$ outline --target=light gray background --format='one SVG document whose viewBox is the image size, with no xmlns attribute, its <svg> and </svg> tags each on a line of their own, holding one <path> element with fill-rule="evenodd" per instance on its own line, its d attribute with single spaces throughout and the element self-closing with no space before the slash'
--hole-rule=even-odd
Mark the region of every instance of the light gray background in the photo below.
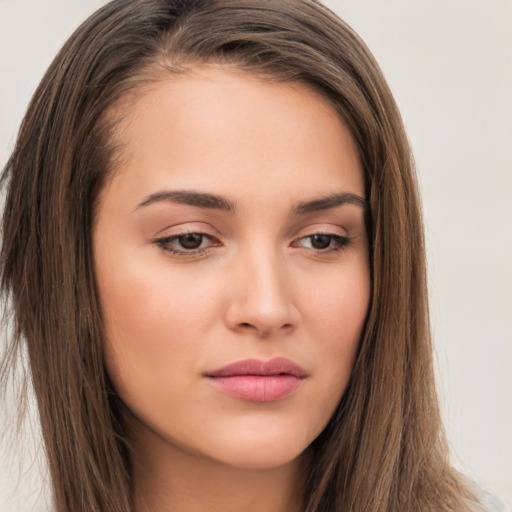
<svg viewBox="0 0 512 512">
<path fill-rule="evenodd" d="M 403 114 L 416 157 L 423 194 L 427 234 L 432 317 L 436 346 L 436 359 L 444 416 L 456 464 L 502 498 L 509 509 L 512 504 L 512 96 L 512 4 L 510 0 L 330 0 L 325 2 L 356 29 L 374 53 L 390 83 Z M 4 165 L 14 143 L 16 131 L 30 97 L 48 64 L 64 41 L 87 15 L 106 2 L 101 0 L 0 0 L 0 166 Z M 46 511 L 38 465 L 30 462 L 41 441 L 36 435 L 21 445 L 26 455 L 20 480 L 15 451 L 6 449 L 6 437 L 0 455 L 0 511 L 5 512 Z M 0 420 L 12 422 L 12 415 L 0 411 Z"/>
</svg>

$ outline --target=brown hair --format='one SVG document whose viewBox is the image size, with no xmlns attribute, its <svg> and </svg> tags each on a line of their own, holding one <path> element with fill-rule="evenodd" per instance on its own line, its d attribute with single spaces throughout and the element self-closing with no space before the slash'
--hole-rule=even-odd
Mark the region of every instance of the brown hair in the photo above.
<svg viewBox="0 0 512 512">
<path fill-rule="evenodd" d="M 372 300 L 351 380 L 335 414 L 312 446 L 313 457 L 308 469 L 304 509 L 309 512 L 346 511 L 454 511 L 479 506 L 463 479 L 448 463 L 433 379 L 421 213 L 411 153 L 396 104 L 375 60 L 358 36 L 329 10 L 312 0 L 114 0 L 95 13 L 69 39 L 46 73 L 29 106 L 13 153 L 2 175 L 8 182 L 1 257 L 1 286 L 14 314 L 15 330 L 8 353 L 12 355 L 26 345 L 58 512 L 125 512 L 132 508 L 129 461 L 118 399 L 103 366 L 101 317 L 94 272 L 91 235 L 97 196 L 115 161 L 113 107 L 146 83 L 206 62 L 228 63 L 266 79 L 303 82 L 313 87 L 331 101 L 356 140 L 365 172 L 372 279 Z"/>
</svg>

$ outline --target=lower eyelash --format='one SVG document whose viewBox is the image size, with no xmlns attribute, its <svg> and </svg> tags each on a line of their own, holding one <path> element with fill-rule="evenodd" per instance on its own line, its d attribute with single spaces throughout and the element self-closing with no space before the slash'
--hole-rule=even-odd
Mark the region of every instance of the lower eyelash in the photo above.
<svg viewBox="0 0 512 512">
<path fill-rule="evenodd" d="M 335 242 L 335 246 L 322 249 L 317 249 L 313 247 L 306 249 L 320 253 L 327 254 L 325 253 L 335 252 L 343 250 L 348 247 L 351 243 L 351 239 L 348 237 L 333 234 L 323 233 L 316 233 L 302 238 L 312 238 L 313 236 L 320 235 L 328 236 L 330 238 Z"/>
<path fill-rule="evenodd" d="M 154 240 L 152 241 L 163 250 L 174 255 L 185 257 L 191 257 L 206 253 L 213 247 L 208 247 L 186 250 L 181 250 L 169 245 L 169 242 L 189 233 L 185 233 Z M 325 235 L 331 238 L 335 242 L 335 246 L 324 249 L 306 248 L 312 251 L 323 254 L 328 254 L 328 253 L 341 251 L 347 248 L 353 241 L 348 237 L 333 234 L 317 233 L 301 238 L 303 239 L 310 238 L 316 235 Z M 198 233 L 205 237 L 212 238 L 211 236 L 204 233 Z"/>
<path fill-rule="evenodd" d="M 180 234 L 158 239 L 153 240 L 153 244 L 154 243 L 163 250 L 172 254 L 185 257 L 198 255 L 206 252 L 212 247 L 206 247 L 194 249 L 185 250 L 181 250 L 174 247 L 168 243 L 181 237 L 192 233 L 180 233 Z M 214 238 L 204 233 L 192 232 L 194 233 L 210 239 Z"/>
<path fill-rule="evenodd" d="M 157 241 L 157 243 L 161 248 L 163 250 L 172 254 L 181 256 L 185 257 L 190 256 L 194 256 L 207 252 L 209 248 L 203 248 L 186 251 L 183 251 L 172 248 L 163 244 L 159 244 Z"/>
</svg>

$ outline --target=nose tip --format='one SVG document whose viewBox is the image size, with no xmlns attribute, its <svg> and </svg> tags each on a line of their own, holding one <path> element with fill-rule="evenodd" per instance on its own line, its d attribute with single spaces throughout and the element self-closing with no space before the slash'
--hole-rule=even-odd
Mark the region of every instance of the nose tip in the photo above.
<svg viewBox="0 0 512 512">
<path fill-rule="evenodd" d="M 293 293 L 285 271 L 275 262 L 264 262 L 260 261 L 257 265 L 251 266 L 246 263 L 242 272 L 237 272 L 234 276 L 236 283 L 235 289 L 229 305 L 226 317 L 227 323 L 230 328 L 239 332 L 254 333 L 263 339 L 276 334 L 286 334 L 292 332 L 298 324 L 299 316 L 292 297 Z"/>
</svg>

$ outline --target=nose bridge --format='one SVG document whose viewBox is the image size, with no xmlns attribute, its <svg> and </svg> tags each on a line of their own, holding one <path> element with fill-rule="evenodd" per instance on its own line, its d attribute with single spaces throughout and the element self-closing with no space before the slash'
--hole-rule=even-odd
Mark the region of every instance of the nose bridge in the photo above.
<svg viewBox="0 0 512 512">
<path fill-rule="evenodd" d="M 267 335 L 280 329 L 290 330 L 298 322 L 297 311 L 293 303 L 291 284 L 289 280 L 286 263 L 274 244 L 268 239 L 257 244 L 251 244 L 241 252 L 237 261 L 234 277 L 237 281 L 231 306 L 231 323 L 233 327 L 256 330 L 261 335 Z"/>
</svg>

